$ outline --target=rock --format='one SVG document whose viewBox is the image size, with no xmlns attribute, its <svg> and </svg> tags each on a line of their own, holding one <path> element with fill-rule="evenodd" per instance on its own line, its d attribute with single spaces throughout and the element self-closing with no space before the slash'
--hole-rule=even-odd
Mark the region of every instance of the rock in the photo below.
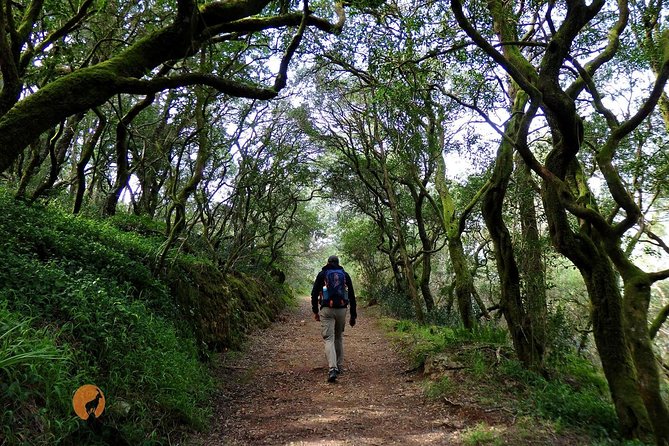
<svg viewBox="0 0 669 446">
<path fill-rule="evenodd" d="M 424 374 L 431 379 L 436 380 L 448 374 L 454 370 L 459 370 L 465 368 L 463 365 L 449 358 L 448 353 L 439 353 L 426 358 L 424 368 Z"/>
</svg>

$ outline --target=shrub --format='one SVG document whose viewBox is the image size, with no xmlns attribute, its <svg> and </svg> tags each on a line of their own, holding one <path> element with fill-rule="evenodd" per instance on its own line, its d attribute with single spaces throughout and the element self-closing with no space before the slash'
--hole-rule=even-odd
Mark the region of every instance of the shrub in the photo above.
<svg viewBox="0 0 669 446">
<path fill-rule="evenodd" d="M 378 301 L 386 314 L 399 319 L 415 319 L 415 309 L 411 300 L 408 296 L 393 287 L 388 286 L 381 289 L 378 293 Z"/>
<path fill-rule="evenodd" d="M 549 380 L 533 372 L 526 370 L 516 361 L 505 361 L 501 368 L 502 373 L 513 379 L 520 385 L 525 387 L 527 392 L 531 394 L 522 410 L 568 425 L 575 426 L 591 431 L 594 435 L 604 435 L 608 432 L 615 432 L 617 428 L 617 419 L 606 389 L 605 383 L 602 376 L 595 370 L 593 366 L 582 359 L 573 357 L 574 366 L 555 371 L 553 378 Z"/>
</svg>

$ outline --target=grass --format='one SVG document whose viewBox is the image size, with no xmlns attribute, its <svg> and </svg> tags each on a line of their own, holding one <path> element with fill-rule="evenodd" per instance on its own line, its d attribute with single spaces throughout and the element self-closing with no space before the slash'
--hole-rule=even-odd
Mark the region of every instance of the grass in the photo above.
<svg viewBox="0 0 669 446">
<path fill-rule="evenodd" d="M 386 318 L 383 323 L 386 327 L 401 344 L 407 347 L 406 352 L 416 366 L 424 364 L 427 357 L 436 353 L 445 351 L 452 347 L 462 345 L 466 343 L 472 346 L 486 346 L 494 349 L 501 348 L 507 349 L 508 339 L 506 333 L 499 329 L 488 326 L 482 326 L 473 331 L 469 331 L 464 328 L 432 325 L 422 325 L 412 321 L 404 320 L 397 320 Z M 470 350 L 473 354 L 477 354 L 474 350 Z M 463 349 L 462 354 L 467 352 Z"/>
<path fill-rule="evenodd" d="M 36 345 L 31 342 L 33 335 L 29 325 L 29 321 L 19 321 L 3 308 L 2 313 L 3 326 L 0 330 L 0 369 L 7 371 L 22 365 L 30 365 L 37 362 L 50 360 L 54 362 L 65 358 L 59 354 L 58 348 L 50 344 L 42 345 Z"/>
<path fill-rule="evenodd" d="M 501 439 L 495 429 L 483 423 L 479 423 L 473 427 L 466 430 L 463 434 L 463 443 L 467 446 L 478 446 L 483 445 L 500 446 L 506 443 Z"/>
<path fill-rule="evenodd" d="M 448 376 L 442 376 L 439 380 L 435 381 L 427 381 L 425 388 L 425 393 L 427 397 L 434 400 L 453 392 L 455 385 Z"/>
<path fill-rule="evenodd" d="M 586 360 L 568 352 L 561 352 L 558 359 L 549 362 L 549 379 L 525 369 L 515 359 L 505 332 L 493 326 L 482 326 L 470 332 L 458 327 L 422 325 L 406 320 L 384 319 L 384 325 L 416 366 L 435 363 L 429 358 L 445 358 L 448 363 L 461 366 L 448 368 L 441 372 L 430 369 L 430 376 L 434 379 L 426 384 L 426 396 L 433 399 L 445 398 L 451 401 L 466 400 L 462 405 L 478 408 L 487 408 L 531 420 L 529 425 L 540 426 L 552 435 L 583 436 L 591 443 L 622 444 L 616 433 L 617 421 L 603 374 Z M 484 416 L 482 422 L 464 433 L 464 444 L 521 444 L 528 435 L 527 428 L 514 427 L 513 432 L 501 433 L 487 424 Z"/>
<path fill-rule="evenodd" d="M 502 364 L 501 372 L 504 376 L 518 384 L 518 392 L 526 394 L 531 399 L 531 403 L 527 400 L 518 406 L 525 412 L 532 413 L 540 417 L 553 420 L 557 426 L 575 426 L 589 431 L 595 437 L 605 436 L 609 432 L 615 432 L 617 428 L 617 419 L 611 402 L 608 396 L 608 391 L 602 377 L 593 373 L 594 367 L 580 358 L 572 357 L 572 368 L 556 369 L 552 370 L 555 376 L 549 380 L 541 376 L 525 370 L 516 361 L 509 361 Z"/>
<path fill-rule="evenodd" d="M 71 420 L 69 405 L 70 391 L 83 378 L 75 365 L 75 353 L 69 345 L 56 342 L 59 332 L 52 327 L 33 328 L 31 321 L 25 320 L 21 314 L 9 311 L 4 303 L 0 305 L 0 407 L 4 407 L 0 414 L 0 440 L 0 444 L 19 444 L 23 431 L 22 426 L 38 426 L 42 428 L 31 435 L 36 444 L 52 444 L 59 436 L 56 432 L 67 432 L 75 427 Z"/>
</svg>

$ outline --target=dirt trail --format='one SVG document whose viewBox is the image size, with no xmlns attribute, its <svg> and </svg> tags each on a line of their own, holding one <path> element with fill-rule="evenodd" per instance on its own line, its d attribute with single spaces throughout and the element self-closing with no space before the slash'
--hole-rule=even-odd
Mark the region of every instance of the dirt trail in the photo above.
<svg viewBox="0 0 669 446">
<path fill-rule="evenodd" d="M 287 311 L 279 322 L 252 337 L 248 351 L 241 357 L 225 359 L 220 366 L 221 387 L 216 399 L 218 411 L 213 420 L 214 426 L 211 432 L 197 439 L 204 445 L 415 445 L 458 444 L 459 431 L 464 427 L 464 421 L 441 402 L 427 401 L 415 376 L 406 373 L 408 366 L 397 353 L 378 325 L 378 319 L 365 309 L 360 309 L 357 326 L 347 326 L 344 335 L 345 361 L 344 372 L 335 384 L 327 383 L 325 361 L 319 323 L 313 321 L 307 298 L 300 300 L 299 308 Z"/>
</svg>

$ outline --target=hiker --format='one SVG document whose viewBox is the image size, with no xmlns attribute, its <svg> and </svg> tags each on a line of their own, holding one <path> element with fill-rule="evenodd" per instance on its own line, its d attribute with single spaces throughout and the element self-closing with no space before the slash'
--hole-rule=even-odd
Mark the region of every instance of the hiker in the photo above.
<svg viewBox="0 0 669 446">
<path fill-rule="evenodd" d="M 350 318 L 349 322 L 351 327 L 355 326 L 357 316 L 355 295 L 350 276 L 339 264 L 338 256 L 333 255 L 328 258 L 327 263 L 318 274 L 315 280 L 311 295 L 312 310 L 314 314 L 314 319 L 321 322 L 321 328 L 325 346 L 325 352 L 328 363 L 328 382 L 335 382 L 339 374 L 341 374 L 344 354 L 343 345 L 343 333 L 346 321 L 347 307 L 350 303 Z"/>
</svg>

